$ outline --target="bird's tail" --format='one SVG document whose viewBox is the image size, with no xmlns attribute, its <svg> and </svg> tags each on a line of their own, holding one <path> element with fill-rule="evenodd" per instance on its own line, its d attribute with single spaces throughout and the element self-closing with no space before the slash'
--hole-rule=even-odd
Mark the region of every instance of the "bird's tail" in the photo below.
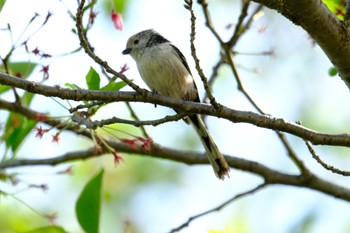
<svg viewBox="0 0 350 233">
<path fill-rule="evenodd" d="M 201 115 L 196 114 L 189 117 L 192 124 L 200 137 L 202 143 L 207 153 L 208 158 L 213 168 L 215 173 L 218 178 L 224 180 L 225 176 L 229 177 L 229 167 L 225 159 L 219 150 L 217 146 L 208 131 L 203 121 L 200 116 Z"/>
</svg>

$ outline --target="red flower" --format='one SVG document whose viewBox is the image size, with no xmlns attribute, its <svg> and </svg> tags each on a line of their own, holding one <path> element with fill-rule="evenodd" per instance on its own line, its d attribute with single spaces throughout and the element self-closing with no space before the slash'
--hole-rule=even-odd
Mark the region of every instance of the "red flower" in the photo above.
<svg viewBox="0 0 350 233">
<path fill-rule="evenodd" d="M 54 134 L 56 135 L 52 135 L 52 142 L 58 143 L 60 140 L 60 134 L 58 133 Z"/>
<path fill-rule="evenodd" d="M 142 145 L 144 150 L 146 151 L 150 151 L 152 146 L 153 140 L 151 138 L 147 138 L 137 137 L 138 140 L 144 144 Z"/>
<path fill-rule="evenodd" d="M 124 143 L 128 144 L 131 148 L 136 149 L 137 145 L 136 140 L 126 139 L 124 139 L 120 140 Z"/>
<path fill-rule="evenodd" d="M 118 72 L 122 74 L 128 70 L 130 68 L 126 65 L 128 64 L 125 64 L 121 67 L 119 68 L 122 69 Z"/>
<path fill-rule="evenodd" d="M 40 113 L 36 113 L 36 120 L 39 122 L 47 120 L 48 116 L 47 118 L 47 115 Z"/>
<path fill-rule="evenodd" d="M 49 71 L 48 73 L 49 69 L 49 65 L 45 66 L 42 66 L 42 69 L 40 71 L 44 73 L 44 79 L 48 79 L 49 75 Z"/>
<path fill-rule="evenodd" d="M 40 51 L 37 46 L 32 52 L 34 55 L 39 55 L 40 53 Z"/>
<path fill-rule="evenodd" d="M 15 76 L 18 78 L 22 78 L 22 74 L 20 72 L 16 72 Z"/>
<path fill-rule="evenodd" d="M 43 137 L 44 133 L 48 132 L 50 130 L 46 129 L 43 129 L 41 125 L 40 127 L 36 127 L 35 130 L 37 131 L 36 136 L 37 137 L 41 139 Z"/>
<path fill-rule="evenodd" d="M 113 8 L 112 10 L 111 15 L 111 17 L 113 24 L 116 29 L 121 31 L 122 29 L 123 31 L 123 20 L 121 14 L 115 12 Z"/>
<path fill-rule="evenodd" d="M 90 11 L 89 17 L 91 24 L 93 24 L 97 15 L 97 13 L 93 11 Z"/>
<path fill-rule="evenodd" d="M 114 163 L 116 167 L 120 162 L 120 161 L 124 161 L 124 158 L 120 155 L 114 150 L 113 152 L 112 150 L 112 154 L 114 158 Z"/>
</svg>

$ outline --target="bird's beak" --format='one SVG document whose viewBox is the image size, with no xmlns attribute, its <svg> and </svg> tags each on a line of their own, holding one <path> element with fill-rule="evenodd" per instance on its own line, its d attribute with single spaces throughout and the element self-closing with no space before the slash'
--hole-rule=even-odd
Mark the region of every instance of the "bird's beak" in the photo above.
<svg viewBox="0 0 350 233">
<path fill-rule="evenodd" d="M 131 48 L 127 48 L 121 52 L 123 53 L 121 54 L 125 55 L 130 54 L 131 50 Z"/>
</svg>

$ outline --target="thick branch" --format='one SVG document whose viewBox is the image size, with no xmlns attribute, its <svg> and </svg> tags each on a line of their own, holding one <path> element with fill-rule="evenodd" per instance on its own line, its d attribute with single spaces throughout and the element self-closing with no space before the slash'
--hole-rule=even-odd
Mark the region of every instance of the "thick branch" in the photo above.
<svg viewBox="0 0 350 233">
<path fill-rule="evenodd" d="M 0 84 L 12 86 L 31 92 L 51 97 L 58 97 L 64 99 L 80 101 L 83 100 L 94 100 L 110 102 L 117 101 L 144 102 L 161 105 L 176 109 L 188 113 L 195 113 L 213 116 L 226 119 L 236 123 L 240 122 L 252 124 L 259 127 L 286 132 L 309 141 L 315 145 L 324 145 L 343 146 L 350 147 L 350 134 L 338 134 L 336 135 L 317 132 L 302 126 L 296 123 L 290 122 L 280 118 L 276 118 L 247 111 L 240 111 L 231 109 L 223 106 L 221 111 L 217 112 L 212 106 L 204 104 L 181 100 L 165 96 L 161 96 L 150 92 L 145 92 L 145 95 L 139 95 L 134 92 L 93 91 L 83 90 L 84 89 L 74 90 L 57 86 L 53 87 L 36 83 L 11 76 L 0 72 Z"/>
<path fill-rule="evenodd" d="M 350 57 L 349 28 L 344 26 L 344 24 L 325 6 L 321 0 L 281 0 L 277 1 L 273 0 L 253 0 L 275 10 L 276 10 L 297 25 L 301 26 L 306 31 L 307 31 L 322 49 L 336 68 L 340 75 L 350 89 L 350 63 L 348 62 Z"/>
<path fill-rule="evenodd" d="M 235 157 L 225 156 L 226 159 L 230 167 L 256 174 L 262 177 L 269 184 L 282 184 L 313 189 L 350 202 L 350 190 L 329 182 L 310 174 L 308 177 L 296 175 L 288 175 L 269 168 L 262 164 L 255 162 Z M 145 155 L 159 158 L 163 158 L 192 165 L 196 164 L 209 164 L 207 157 L 202 154 L 185 152 L 180 151 L 155 145 L 151 149 L 150 151 L 146 151 L 141 147 L 132 148 L 128 144 L 113 142 L 107 142 L 119 152 L 133 153 Z M 67 153 L 61 156 L 45 159 L 27 160 L 29 159 L 5 161 L 0 163 L 0 169 L 23 166 L 44 165 L 54 165 L 62 163 L 94 157 L 100 155 L 100 152 L 94 148 L 91 148 L 87 150 Z"/>
<path fill-rule="evenodd" d="M 227 156 L 226 159 L 231 167 L 256 174 L 264 178 L 267 183 L 274 184 L 282 184 L 309 188 L 315 190 L 346 200 L 350 200 L 350 190 L 341 187 L 321 179 L 309 173 L 304 173 L 301 175 L 288 175 L 271 169 L 261 164 L 243 159 Z M 112 146 L 117 152 L 134 153 L 141 154 L 158 158 L 163 158 L 188 164 L 208 164 L 207 158 L 201 154 L 196 153 L 196 154 L 161 147 L 157 145 L 153 145 L 150 151 L 145 151 L 141 146 L 133 148 L 126 144 L 113 141 L 108 141 L 108 145 Z M 67 154 L 53 158 L 34 160 L 17 160 L 5 161 L 0 163 L 0 169 L 23 166 L 42 165 L 54 165 L 65 162 L 84 159 L 100 155 L 100 151 L 93 148 L 87 150 L 67 153 Z M 13 104 L 5 101 L 0 101 L 0 109 L 6 109 L 17 112 L 35 119 L 37 113 L 20 105 Z M 86 132 L 71 128 L 67 130 L 72 130 L 89 137 L 91 136 Z M 47 124 L 55 124 L 60 122 L 52 121 L 48 120 Z M 256 114 L 257 117 L 266 117 L 264 116 L 260 116 Z M 283 122 L 287 125 L 292 123 Z M 213 110 L 213 106 L 208 107 Z M 297 128 L 302 126 L 296 125 Z"/>
</svg>

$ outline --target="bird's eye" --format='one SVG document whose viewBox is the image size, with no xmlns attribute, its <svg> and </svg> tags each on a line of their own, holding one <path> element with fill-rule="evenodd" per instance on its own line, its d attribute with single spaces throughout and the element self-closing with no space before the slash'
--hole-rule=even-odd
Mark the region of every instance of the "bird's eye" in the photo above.
<svg viewBox="0 0 350 233">
<path fill-rule="evenodd" d="M 139 43 L 139 40 L 136 39 L 134 42 L 135 45 Z"/>
</svg>

